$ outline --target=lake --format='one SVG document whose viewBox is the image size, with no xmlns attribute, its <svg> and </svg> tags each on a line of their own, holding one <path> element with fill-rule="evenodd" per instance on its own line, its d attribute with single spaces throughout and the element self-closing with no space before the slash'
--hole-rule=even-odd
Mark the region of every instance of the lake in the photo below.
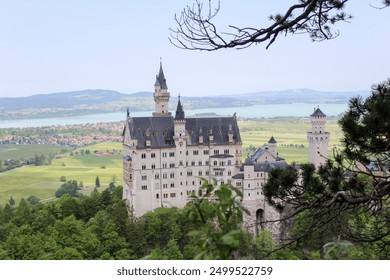
<svg viewBox="0 0 390 280">
<path fill-rule="evenodd" d="M 314 104 L 302 103 L 293 103 L 291 104 L 278 104 L 256 105 L 248 107 L 216 108 L 190 109 L 187 110 L 184 108 L 185 113 L 187 117 L 193 116 L 199 114 L 215 113 L 219 115 L 227 116 L 231 116 L 236 113 L 237 117 L 252 118 L 294 117 L 306 117 L 313 113 L 315 106 Z M 84 124 L 102 122 L 113 122 L 124 121 L 126 118 L 126 112 L 118 112 L 114 113 L 97 114 L 80 116 L 51 118 L 31 119 L 9 120 L 0 120 L 0 128 L 4 128 L 17 127 L 21 128 L 30 127 L 37 127 L 57 125 Z M 320 109 L 328 116 L 336 116 L 346 111 L 348 107 L 348 104 L 321 104 Z M 138 111 L 136 112 L 129 112 L 132 117 L 152 116 L 152 111 Z M 171 108 L 172 115 L 174 115 L 175 110 Z"/>
</svg>

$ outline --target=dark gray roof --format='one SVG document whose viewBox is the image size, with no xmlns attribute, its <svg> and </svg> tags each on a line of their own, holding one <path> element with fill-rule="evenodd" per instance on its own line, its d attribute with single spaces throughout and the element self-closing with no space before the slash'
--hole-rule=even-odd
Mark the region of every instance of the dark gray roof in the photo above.
<svg viewBox="0 0 390 280">
<path fill-rule="evenodd" d="M 180 96 L 179 95 L 178 102 L 175 116 L 175 120 L 184 120 L 185 118 L 185 114 L 183 108 L 183 107 L 180 100 Z"/>
<path fill-rule="evenodd" d="M 188 145 L 199 145 L 199 134 L 203 135 L 203 145 L 209 145 L 209 134 L 212 134 L 214 139 L 214 144 L 219 145 L 223 145 L 228 144 L 228 137 L 229 125 L 233 133 L 233 143 L 241 142 L 239 130 L 236 117 L 232 117 L 190 118 L 185 118 L 186 124 L 185 126 L 187 135 L 189 139 Z M 175 145 L 173 138 L 174 134 L 174 118 L 170 116 L 165 117 L 134 117 L 129 119 L 126 129 L 129 129 L 130 133 L 132 139 L 137 139 L 139 148 L 146 148 L 146 139 L 149 133 L 150 134 L 151 148 L 174 147 Z"/>
<path fill-rule="evenodd" d="M 244 166 L 247 165 L 254 165 L 254 171 L 256 172 L 263 171 L 268 172 L 275 168 L 286 168 L 288 164 L 284 161 L 281 161 L 277 162 L 270 162 L 252 163 L 248 163 L 250 164 L 245 163 L 241 166 L 240 171 L 244 171 Z"/>
<path fill-rule="evenodd" d="M 210 158 L 231 158 L 235 156 L 228 154 L 218 154 L 210 156 Z"/>
<path fill-rule="evenodd" d="M 161 61 L 160 63 L 160 66 L 159 73 L 156 77 L 155 87 L 156 86 L 160 86 L 162 90 L 163 89 L 168 89 L 166 81 L 163 70 Z"/>
<path fill-rule="evenodd" d="M 258 160 L 256 159 L 258 159 L 268 150 L 265 148 L 259 148 L 250 158 L 250 160 L 254 162 Z"/>
<path fill-rule="evenodd" d="M 277 143 L 274 137 L 272 136 L 268 142 L 270 144 L 276 144 Z"/>
<path fill-rule="evenodd" d="M 174 146 L 173 135 L 174 130 L 173 123 L 173 119 L 170 115 L 166 117 L 135 117 L 131 118 L 127 123 L 126 129 L 129 129 L 130 133 L 132 139 L 137 139 L 139 148 L 146 148 L 146 141 L 148 134 L 148 129 L 150 133 L 150 139 L 152 147 L 167 147 Z"/>
<path fill-rule="evenodd" d="M 326 115 L 318 108 L 313 112 L 315 113 L 311 114 L 311 117 L 326 117 Z"/>
<path fill-rule="evenodd" d="M 243 173 L 240 173 L 236 174 L 233 176 L 232 175 L 232 179 L 244 179 L 244 174 Z"/>
<path fill-rule="evenodd" d="M 203 141 L 204 145 L 209 145 L 209 135 L 212 133 L 215 145 L 228 144 L 228 138 L 229 128 L 230 124 L 233 134 L 233 143 L 241 142 L 240 134 L 238 126 L 236 117 L 234 116 L 232 117 L 214 117 L 192 118 L 186 118 L 186 126 L 187 134 L 190 139 L 190 144 L 197 145 L 199 144 L 199 131 L 201 130 L 203 137 Z"/>
</svg>

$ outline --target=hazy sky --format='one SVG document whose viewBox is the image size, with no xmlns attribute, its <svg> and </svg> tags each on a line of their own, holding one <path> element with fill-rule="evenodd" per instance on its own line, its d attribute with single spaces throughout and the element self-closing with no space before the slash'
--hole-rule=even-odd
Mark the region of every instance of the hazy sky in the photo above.
<svg viewBox="0 0 390 280">
<path fill-rule="evenodd" d="M 91 89 L 109 89 L 127 93 L 142 91 L 152 91 L 161 56 L 167 82 L 171 95 L 193 96 L 200 95 L 243 93 L 270 90 L 281 90 L 299 88 L 308 88 L 320 90 L 354 90 L 369 89 L 372 84 L 380 82 L 390 76 L 390 8 L 381 10 L 374 9 L 368 4 L 379 5 L 381 0 L 351 0 L 346 11 L 355 17 L 350 23 L 340 23 L 336 28 L 342 33 L 337 39 L 313 44 L 307 35 L 281 37 L 267 50 L 262 46 L 254 46 L 244 50 L 223 50 L 215 52 L 186 51 L 175 48 L 168 40 L 170 26 L 175 28 L 174 13 L 179 14 L 184 7 L 193 1 L 176 0 L 172 1 L 150 0 L 141 1 L 121 0 L 0 0 L 0 96 L 16 97 L 36 94 Z M 221 0 L 221 11 L 219 17 L 222 29 L 231 24 L 243 27 L 248 26 L 266 25 L 269 13 L 284 12 L 293 1 L 258 0 Z"/>
</svg>

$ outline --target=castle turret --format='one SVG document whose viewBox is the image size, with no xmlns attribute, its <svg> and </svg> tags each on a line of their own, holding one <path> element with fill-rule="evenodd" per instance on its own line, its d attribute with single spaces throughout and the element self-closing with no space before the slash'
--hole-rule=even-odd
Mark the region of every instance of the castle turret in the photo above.
<svg viewBox="0 0 390 280">
<path fill-rule="evenodd" d="M 277 156 L 276 148 L 277 146 L 277 142 L 273 136 L 272 136 L 268 142 L 268 150 L 272 156 L 276 158 Z"/>
<path fill-rule="evenodd" d="M 169 105 L 170 94 L 168 91 L 168 89 L 161 62 L 160 61 L 160 66 L 159 73 L 156 77 L 154 96 L 155 106 L 155 112 L 153 112 L 153 116 L 171 116 L 171 114 L 168 107 Z"/>
<path fill-rule="evenodd" d="M 325 164 L 328 157 L 328 145 L 330 138 L 330 132 L 325 132 L 326 116 L 318 107 L 311 116 L 311 131 L 307 133 L 307 139 L 309 143 L 309 162 L 315 165 L 316 168 L 319 168 L 320 166 Z"/>
</svg>

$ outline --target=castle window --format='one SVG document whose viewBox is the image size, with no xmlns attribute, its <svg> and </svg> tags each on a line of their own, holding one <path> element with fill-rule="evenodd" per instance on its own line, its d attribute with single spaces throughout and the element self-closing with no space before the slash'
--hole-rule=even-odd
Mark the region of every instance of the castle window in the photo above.
<svg viewBox="0 0 390 280">
<path fill-rule="evenodd" d="M 155 153 L 151 153 L 151 158 L 155 158 L 156 157 Z"/>
<path fill-rule="evenodd" d="M 209 161 L 207 161 L 206 160 L 205 165 L 209 165 Z"/>
<path fill-rule="evenodd" d="M 146 154 L 144 153 L 142 153 L 141 156 L 142 159 L 145 159 L 146 158 Z"/>
<path fill-rule="evenodd" d="M 195 166 L 195 161 L 192 161 L 191 164 L 193 166 Z"/>
<path fill-rule="evenodd" d="M 147 180 L 147 175 L 142 175 L 141 178 L 143 180 Z"/>
<path fill-rule="evenodd" d="M 176 196 L 176 194 L 174 193 L 170 193 L 170 197 L 173 198 L 177 197 Z"/>
<path fill-rule="evenodd" d="M 248 196 L 250 196 L 250 193 L 248 193 Z"/>
<path fill-rule="evenodd" d="M 241 182 L 236 182 L 236 186 L 239 187 L 241 186 Z"/>
<path fill-rule="evenodd" d="M 216 161 L 214 161 L 213 164 L 215 166 L 217 166 L 218 162 Z"/>
<path fill-rule="evenodd" d="M 167 168 L 167 163 L 165 161 L 163 164 L 163 168 Z"/>
<path fill-rule="evenodd" d="M 175 167 L 175 163 L 170 163 L 169 167 L 170 165 L 170 168 L 174 168 Z"/>
<path fill-rule="evenodd" d="M 231 160 L 228 160 L 227 164 L 230 166 L 232 164 Z"/>
<path fill-rule="evenodd" d="M 141 188 L 143 190 L 147 190 L 147 185 L 142 185 Z"/>
<path fill-rule="evenodd" d="M 169 157 L 174 157 L 175 155 L 175 153 L 173 152 L 169 152 Z"/>
<path fill-rule="evenodd" d="M 187 176 L 192 176 L 192 171 L 187 171 Z"/>
<path fill-rule="evenodd" d="M 229 154 L 229 149 L 225 149 L 224 152 L 224 154 Z"/>
<path fill-rule="evenodd" d="M 202 176 L 202 172 L 201 169 L 198 173 L 199 176 Z"/>
<path fill-rule="evenodd" d="M 231 176 L 231 171 L 228 171 L 228 176 Z"/>
<path fill-rule="evenodd" d="M 219 150 L 217 149 L 215 150 L 214 151 L 214 155 L 215 155 L 219 154 Z"/>
<path fill-rule="evenodd" d="M 167 179 L 167 173 L 163 173 L 163 179 Z"/>
<path fill-rule="evenodd" d="M 199 153 L 199 151 L 198 150 L 194 150 L 193 153 L 193 155 L 198 155 Z"/>
<path fill-rule="evenodd" d="M 142 164 L 142 170 L 145 170 L 146 169 L 146 165 L 144 164 Z"/>
<path fill-rule="evenodd" d="M 203 153 L 204 155 L 208 155 L 209 154 L 209 150 L 204 150 Z"/>
<path fill-rule="evenodd" d="M 165 152 L 163 152 L 162 155 L 163 157 L 167 157 L 167 153 Z"/>
<path fill-rule="evenodd" d="M 156 199 L 159 199 L 159 194 L 156 194 Z"/>
<path fill-rule="evenodd" d="M 202 161 L 199 161 L 198 164 L 200 166 L 202 166 Z"/>
<path fill-rule="evenodd" d="M 170 173 L 170 178 L 174 178 L 175 177 L 175 173 Z"/>
<path fill-rule="evenodd" d="M 159 179 L 159 173 L 156 173 L 155 175 L 155 179 Z"/>
<path fill-rule="evenodd" d="M 166 189 L 167 188 L 167 184 L 163 184 L 163 188 Z"/>
<path fill-rule="evenodd" d="M 151 167 L 153 169 L 155 169 L 155 164 L 152 164 Z"/>
<path fill-rule="evenodd" d="M 168 194 L 163 194 L 163 198 L 168 198 Z"/>
<path fill-rule="evenodd" d="M 210 171 L 206 170 L 206 176 L 209 176 L 209 172 Z"/>
<path fill-rule="evenodd" d="M 157 136 L 158 135 L 156 131 L 154 131 L 153 134 L 153 136 Z"/>
<path fill-rule="evenodd" d="M 170 187 L 173 188 L 175 187 L 173 182 L 172 184 L 171 182 Z"/>
</svg>

